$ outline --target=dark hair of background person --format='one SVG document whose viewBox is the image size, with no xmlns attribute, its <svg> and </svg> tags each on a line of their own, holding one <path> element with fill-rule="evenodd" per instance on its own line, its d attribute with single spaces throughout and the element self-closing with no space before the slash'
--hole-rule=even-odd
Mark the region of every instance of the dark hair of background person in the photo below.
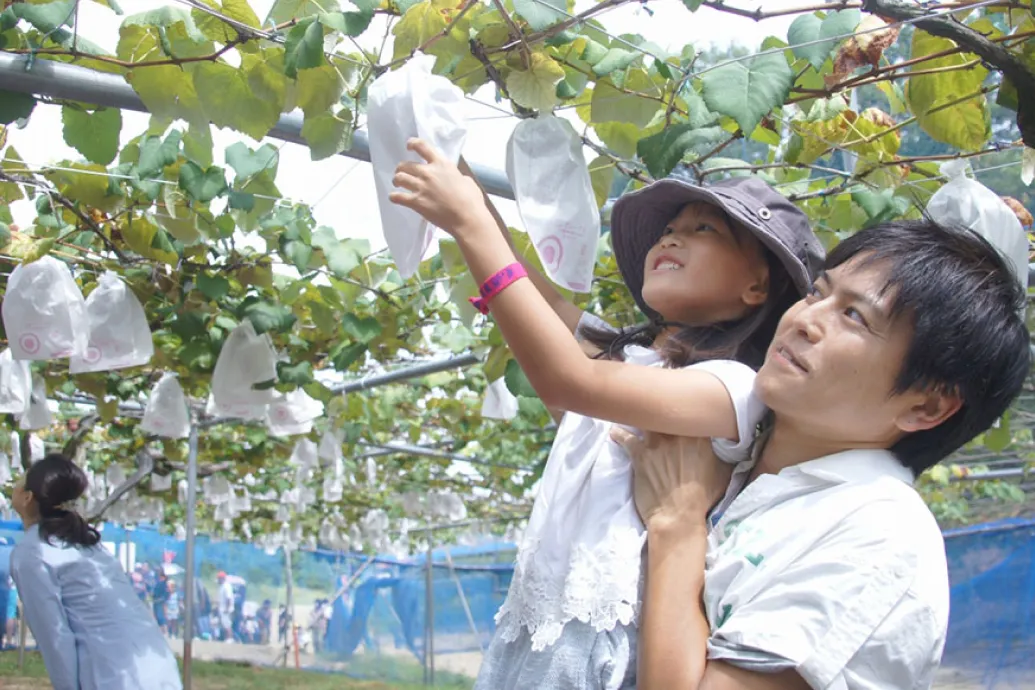
<svg viewBox="0 0 1035 690">
<path fill-rule="evenodd" d="M 73 462 L 62 454 L 52 453 L 32 465 L 25 476 L 25 489 L 31 492 L 38 506 L 40 517 L 38 525 L 40 536 L 48 545 L 55 538 L 67 545 L 88 547 L 96 545 L 100 540 L 100 533 L 77 512 L 63 507 L 80 498 L 88 487 L 88 481 L 84 472 Z"/>
</svg>

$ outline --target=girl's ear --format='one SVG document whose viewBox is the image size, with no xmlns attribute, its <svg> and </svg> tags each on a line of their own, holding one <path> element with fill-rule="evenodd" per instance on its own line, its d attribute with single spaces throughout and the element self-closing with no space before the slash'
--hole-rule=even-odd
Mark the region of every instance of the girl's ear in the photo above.
<svg viewBox="0 0 1035 690">
<path fill-rule="evenodd" d="M 764 267 L 756 279 L 749 284 L 742 293 L 741 298 L 744 304 L 751 307 L 759 306 L 765 303 L 768 298 L 769 290 L 769 274 L 768 267 Z"/>
</svg>

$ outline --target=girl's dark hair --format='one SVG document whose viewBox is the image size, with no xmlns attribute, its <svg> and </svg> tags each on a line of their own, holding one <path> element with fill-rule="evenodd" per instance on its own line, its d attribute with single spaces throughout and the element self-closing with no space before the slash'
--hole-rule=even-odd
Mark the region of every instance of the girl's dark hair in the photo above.
<svg viewBox="0 0 1035 690">
<path fill-rule="evenodd" d="M 737 360 L 757 370 L 761 367 L 781 316 L 799 299 L 788 271 L 773 253 L 763 247 L 769 270 L 769 291 L 765 304 L 739 319 L 700 326 L 691 326 L 665 321 L 659 317 L 642 324 L 617 331 L 587 326 L 580 328 L 582 338 L 602 351 L 596 357 L 605 359 L 624 360 L 623 347 L 634 344 L 650 348 L 661 333 L 668 328 L 675 328 L 674 332 L 665 340 L 660 352 L 666 366 L 680 368 L 699 362 L 717 359 Z"/>
<path fill-rule="evenodd" d="M 88 487 L 87 477 L 79 467 L 64 455 L 53 452 L 32 465 L 25 477 L 25 489 L 31 492 L 38 505 L 40 514 L 39 531 L 41 537 L 48 545 L 54 537 L 66 544 L 76 546 L 95 546 L 100 540 L 100 533 L 74 510 L 68 510 L 65 506 L 81 497 Z"/>
</svg>

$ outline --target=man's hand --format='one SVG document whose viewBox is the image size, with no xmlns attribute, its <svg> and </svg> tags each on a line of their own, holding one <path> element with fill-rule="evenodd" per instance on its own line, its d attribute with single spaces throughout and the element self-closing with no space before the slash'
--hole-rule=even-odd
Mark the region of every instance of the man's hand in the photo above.
<svg viewBox="0 0 1035 690">
<path fill-rule="evenodd" d="M 707 513 L 723 496 L 732 475 L 732 466 L 721 461 L 714 453 L 710 439 L 678 437 L 647 432 L 642 439 L 618 427 L 612 427 L 611 438 L 625 448 L 632 460 L 634 472 L 634 498 L 640 516 L 649 531 L 653 528 L 704 526 Z"/>
</svg>

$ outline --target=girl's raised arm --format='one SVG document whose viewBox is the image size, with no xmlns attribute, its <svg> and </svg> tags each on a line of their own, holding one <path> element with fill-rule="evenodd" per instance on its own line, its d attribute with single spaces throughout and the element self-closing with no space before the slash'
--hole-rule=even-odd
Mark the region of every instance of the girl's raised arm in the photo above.
<svg viewBox="0 0 1035 690">
<path fill-rule="evenodd" d="M 738 439 L 736 414 L 730 394 L 716 375 L 696 369 L 670 370 L 587 358 L 565 324 L 530 281 L 518 280 L 493 298 L 490 304 L 493 316 L 528 379 L 548 408 L 557 408 L 646 430 L 684 436 Z M 393 184 L 407 191 L 392 192 L 391 201 L 411 208 L 455 237 L 475 280 L 480 284 L 517 260 L 507 240 L 500 234 L 479 187 L 423 141 L 413 140 L 409 146 L 429 163 L 404 163 L 399 166 Z"/>
<path fill-rule="evenodd" d="M 582 310 L 565 298 L 554 286 L 550 280 L 536 270 L 532 263 L 520 256 L 513 244 L 508 228 L 488 195 L 478 182 L 466 161 L 461 157 L 458 167 L 460 172 L 476 183 L 481 191 L 483 196 L 485 205 L 495 221 L 498 229 L 520 262 L 524 267 L 533 284 L 556 314 L 570 331 L 574 333 L 583 314 Z"/>
</svg>

